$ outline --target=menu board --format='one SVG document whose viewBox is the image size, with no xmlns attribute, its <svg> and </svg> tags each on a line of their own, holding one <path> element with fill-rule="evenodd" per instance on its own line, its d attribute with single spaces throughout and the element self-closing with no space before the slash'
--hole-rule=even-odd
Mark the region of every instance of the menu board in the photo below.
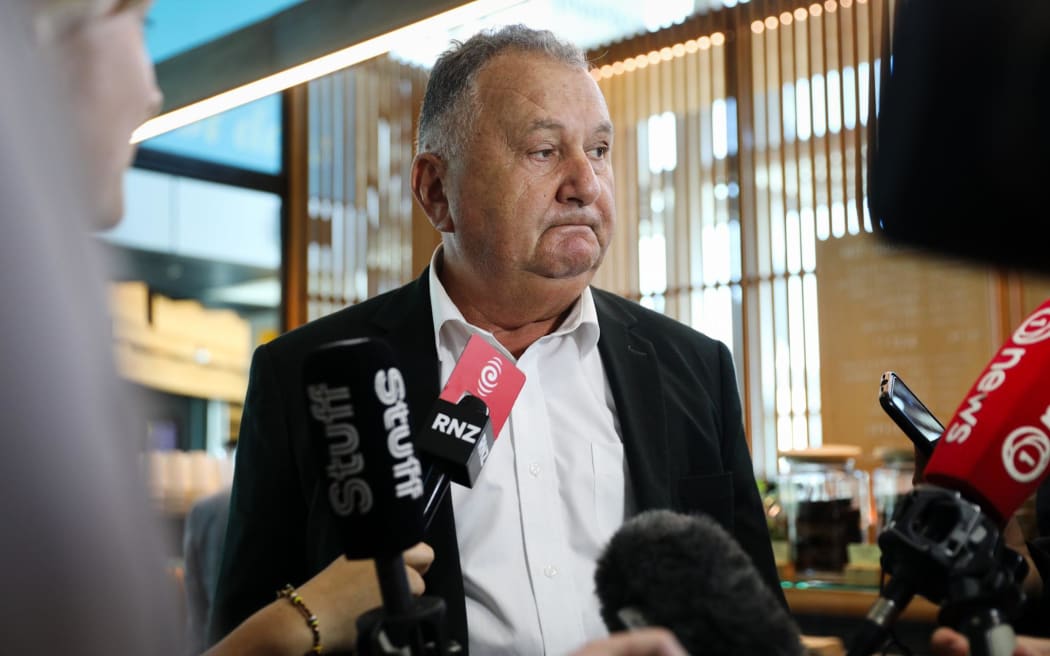
<svg viewBox="0 0 1050 656">
<path fill-rule="evenodd" d="M 878 447 L 908 447 L 910 442 L 878 405 L 879 380 L 883 371 L 893 370 L 932 411 L 945 424 L 1002 341 L 997 278 L 992 268 L 943 258 L 889 244 L 874 235 L 864 233 L 818 242 L 816 253 L 821 373 L 823 440 L 826 444 L 854 444 L 863 449 L 857 465 L 869 471 L 879 463 L 873 452 Z"/>
</svg>

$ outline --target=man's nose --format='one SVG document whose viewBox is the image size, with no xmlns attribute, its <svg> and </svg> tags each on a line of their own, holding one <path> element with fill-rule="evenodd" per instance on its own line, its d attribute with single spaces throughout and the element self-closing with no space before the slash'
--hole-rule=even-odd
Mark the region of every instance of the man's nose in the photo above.
<svg viewBox="0 0 1050 656">
<path fill-rule="evenodd" d="M 601 192 L 601 185 L 594 168 L 594 164 L 585 152 L 581 152 L 566 160 L 564 164 L 565 169 L 562 181 L 558 191 L 557 200 L 562 203 L 574 203 L 581 207 L 594 203 L 598 198 Z"/>
</svg>

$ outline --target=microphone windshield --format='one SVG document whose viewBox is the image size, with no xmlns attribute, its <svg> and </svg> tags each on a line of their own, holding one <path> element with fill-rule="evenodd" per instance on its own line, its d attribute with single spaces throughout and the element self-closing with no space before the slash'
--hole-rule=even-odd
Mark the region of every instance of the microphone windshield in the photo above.
<svg viewBox="0 0 1050 656">
<path fill-rule="evenodd" d="M 423 489 L 421 465 L 415 455 L 404 380 L 392 349 L 385 341 L 373 338 L 361 338 L 330 343 L 317 348 L 308 356 L 304 365 L 304 383 L 312 445 L 316 461 L 321 470 L 320 491 L 328 500 L 347 557 L 358 559 L 397 555 L 423 539 L 422 504 Z"/>
<path fill-rule="evenodd" d="M 645 624 L 669 628 L 689 653 L 712 656 L 750 654 L 797 656 L 803 653 L 798 628 L 755 569 L 749 557 L 738 544 L 717 522 L 706 516 L 690 516 L 663 510 L 653 510 L 639 514 L 625 523 L 613 537 L 597 563 L 595 581 L 603 620 L 612 632 Z"/>
</svg>

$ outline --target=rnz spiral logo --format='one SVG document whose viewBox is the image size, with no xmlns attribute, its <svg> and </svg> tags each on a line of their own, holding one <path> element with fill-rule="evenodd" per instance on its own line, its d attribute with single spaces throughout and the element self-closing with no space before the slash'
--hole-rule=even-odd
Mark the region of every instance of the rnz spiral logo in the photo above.
<svg viewBox="0 0 1050 656">
<path fill-rule="evenodd" d="M 493 357 L 482 367 L 477 384 L 478 393 L 480 397 L 486 397 L 493 393 L 498 385 L 500 376 L 502 372 L 502 363 L 499 358 Z"/>
</svg>

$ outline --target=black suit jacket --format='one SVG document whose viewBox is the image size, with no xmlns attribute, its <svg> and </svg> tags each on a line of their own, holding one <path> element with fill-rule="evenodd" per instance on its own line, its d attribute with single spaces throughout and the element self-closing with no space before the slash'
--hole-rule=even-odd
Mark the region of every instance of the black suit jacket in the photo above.
<svg viewBox="0 0 1050 656">
<path fill-rule="evenodd" d="M 275 591 L 286 584 L 301 585 L 342 553 L 308 440 L 305 394 L 301 380 L 301 366 L 307 353 L 321 344 L 354 336 L 376 336 L 387 340 L 398 354 L 407 386 L 407 399 L 412 417 L 426 417 L 439 392 L 439 363 L 436 352 L 427 272 L 408 285 L 314 321 L 258 348 L 253 359 L 240 434 L 225 552 L 211 622 L 211 640 L 217 640 L 274 598 Z M 676 321 L 597 288 L 593 292 L 600 330 L 599 350 L 616 404 L 634 494 L 639 510 L 656 508 L 709 513 L 735 536 L 777 596 L 783 601 L 764 515 L 743 430 L 741 408 L 731 357 L 726 346 Z M 424 540 L 435 550 L 435 562 L 425 578 L 428 595 L 441 595 L 447 601 L 450 634 L 464 646 L 468 644 L 463 586 L 451 500 L 448 494 Z"/>
</svg>

